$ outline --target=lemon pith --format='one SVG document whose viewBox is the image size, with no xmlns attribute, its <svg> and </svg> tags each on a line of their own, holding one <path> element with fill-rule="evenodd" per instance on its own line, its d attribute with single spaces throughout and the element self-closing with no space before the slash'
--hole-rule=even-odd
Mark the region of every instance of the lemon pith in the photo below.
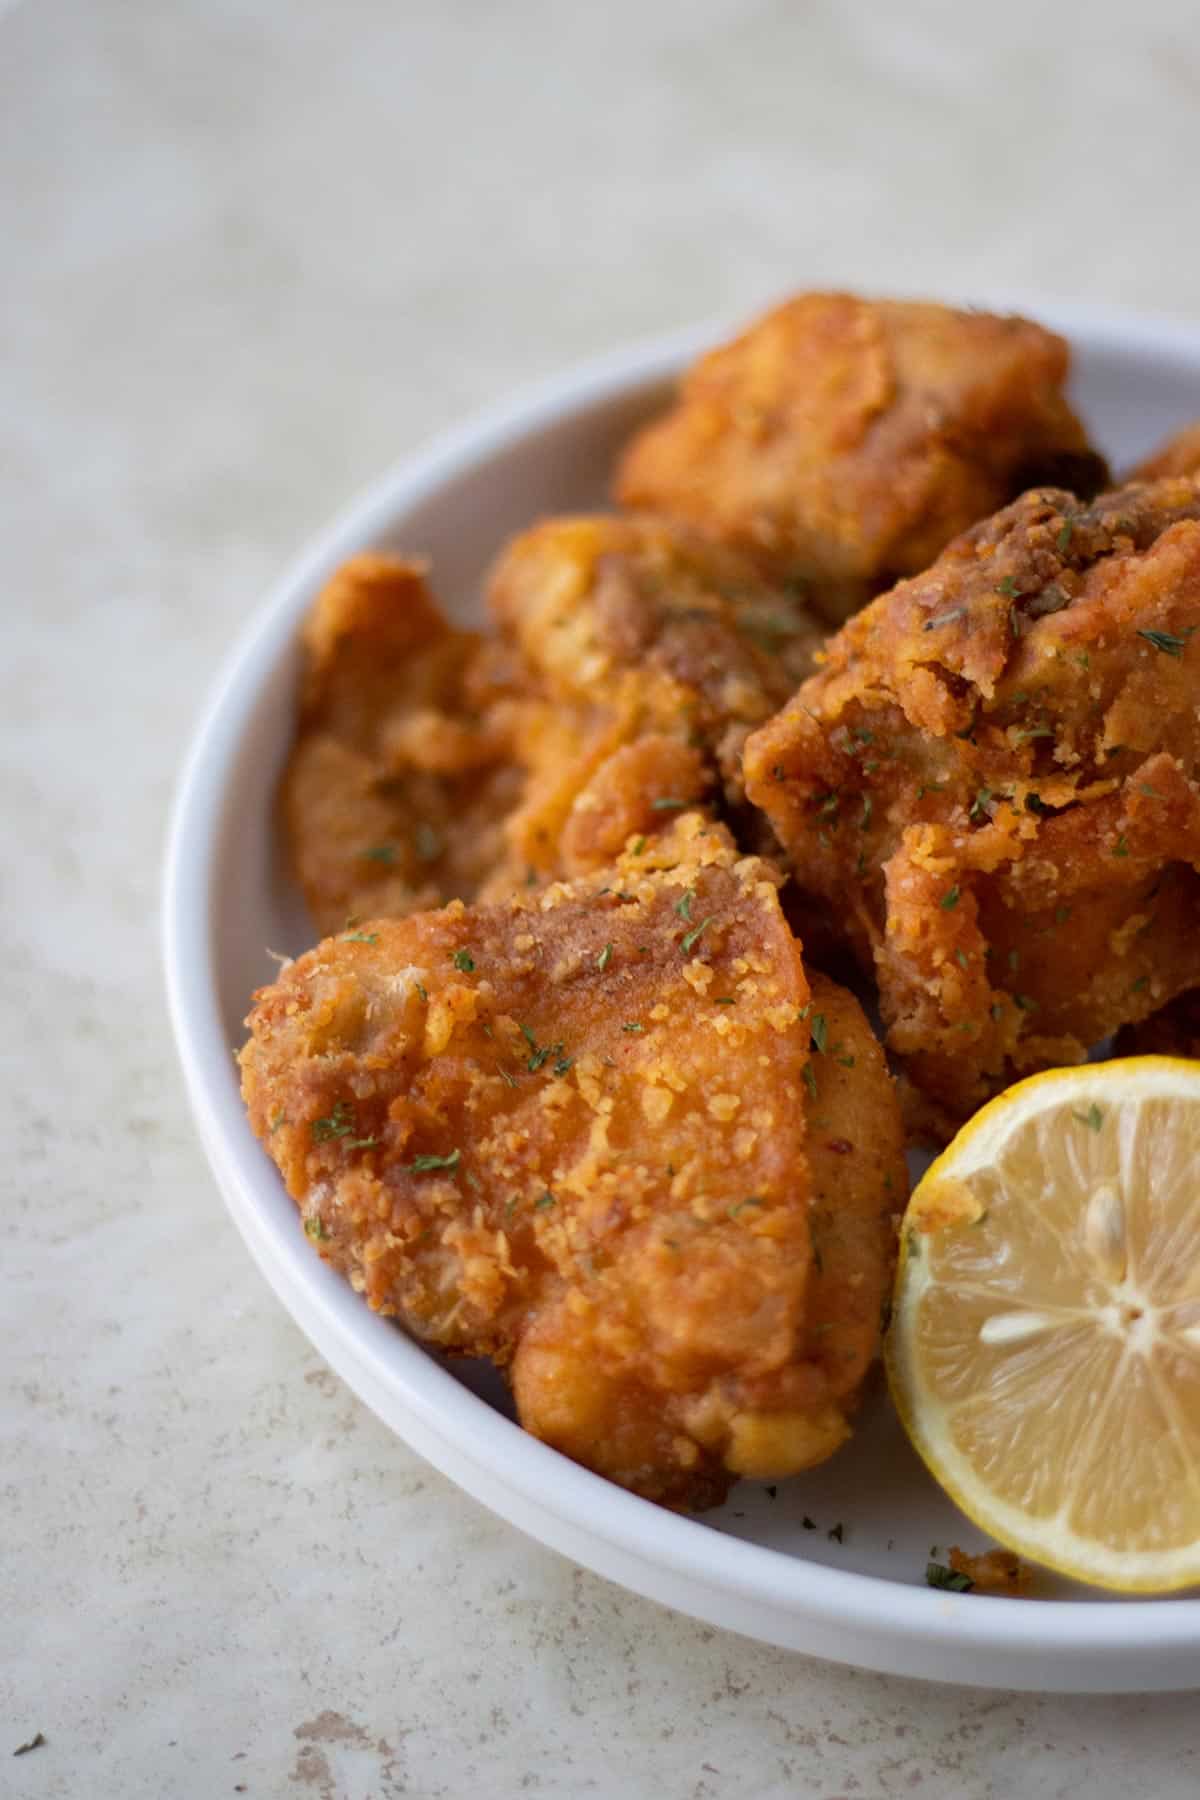
<svg viewBox="0 0 1200 1800">
<path fill-rule="evenodd" d="M 985 1531 L 1026 1556 L 1083 1581 L 1127 1592 L 1165 1592 L 1200 1582 L 1200 1062 L 1142 1057 L 1049 1072 L 1011 1087 L 974 1117 L 919 1182 L 905 1217 L 886 1363 L 894 1400 L 914 1446 L 951 1499 Z"/>
</svg>

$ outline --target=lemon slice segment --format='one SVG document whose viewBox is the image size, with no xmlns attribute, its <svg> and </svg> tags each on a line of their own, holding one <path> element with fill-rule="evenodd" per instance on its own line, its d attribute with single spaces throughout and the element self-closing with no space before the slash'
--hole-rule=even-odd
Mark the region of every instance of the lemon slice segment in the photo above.
<svg viewBox="0 0 1200 1800">
<path fill-rule="evenodd" d="M 1082 1581 L 1125 1592 L 1165 1592 L 1200 1583 L 1200 1061 L 1141 1057 L 1041 1074 L 1006 1091 L 969 1122 L 919 1182 L 906 1213 L 886 1356 L 893 1398 L 915 1447 L 943 1488 L 982 1529 L 1023 1555 Z"/>
</svg>

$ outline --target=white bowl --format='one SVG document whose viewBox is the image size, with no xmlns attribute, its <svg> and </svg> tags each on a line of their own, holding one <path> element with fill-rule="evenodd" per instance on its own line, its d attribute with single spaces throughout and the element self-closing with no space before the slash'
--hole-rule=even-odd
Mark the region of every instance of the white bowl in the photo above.
<svg viewBox="0 0 1200 1800">
<path fill-rule="evenodd" d="M 204 715 L 180 782 L 170 835 L 165 884 L 165 962 L 174 1030 L 199 1130 L 229 1209 L 270 1284 L 317 1348 L 368 1405 L 433 1464 L 506 1519 L 586 1566 L 684 1612 L 772 1643 L 867 1667 L 954 1682 L 1060 1691 L 1173 1689 L 1200 1686 L 1200 1598 L 1117 1602 L 1062 1583 L 1036 1602 L 946 1593 L 923 1585 L 930 1545 L 978 1545 L 979 1537 L 918 1466 L 879 1388 L 867 1404 L 853 1442 L 827 1466 L 773 1491 L 744 1482 L 720 1511 L 700 1519 L 672 1515 L 596 1477 L 525 1434 L 514 1424 L 502 1382 L 482 1364 L 446 1365 L 375 1314 L 311 1250 L 275 1170 L 248 1130 L 232 1063 L 252 989 L 274 974 L 268 949 L 297 952 L 314 936 L 279 857 L 272 795 L 292 731 L 297 626 L 324 580 L 343 559 L 364 547 L 389 546 L 432 555 L 437 593 L 460 620 L 477 618 L 480 573 L 504 538 L 544 514 L 602 504 L 616 447 L 662 399 L 668 382 L 714 335 L 710 328 L 636 349 L 572 373 L 452 434 L 386 476 L 319 538 L 268 597 L 233 652 Z M 1120 466 L 1200 409 L 1200 331 L 1073 309 L 1030 307 L 1076 345 L 1076 396 L 1096 435 Z"/>
</svg>

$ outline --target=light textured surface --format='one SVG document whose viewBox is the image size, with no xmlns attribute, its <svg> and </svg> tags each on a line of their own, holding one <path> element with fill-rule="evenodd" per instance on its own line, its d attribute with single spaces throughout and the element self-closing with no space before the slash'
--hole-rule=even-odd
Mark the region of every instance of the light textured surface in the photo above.
<svg viewBox="0 0 1200 1800">
<path fill-rule="evenodd" d="M 186 1117 L 159 994 L 155 895 L 165 806 L 192 717 L 229 640 L 282 560 L 362 481 L 443 424 L 537 375 L 627 338 L 814 282 L 982 293 L 1011 287 L 1195 316 L 1200 304 L 1193 178 L 1200 142 L 1200 54 L 1187 4 L 870 5 L 868 0 L 696 0 L 673 6 L 352 1 L 288 9 L 223 0 L 27 0 L 0 13 L 0 536 L 6 555 L 2 688 L 6 1202 L 0 1635 L 0 1792 L 24 1797 L 290 1795 L 318 1800 L 469 1795 L 790 1796 L 1192 1796 L 1200 1783 L 1193 1697 L 1079 1700 L 971 1694 L 849 1672 L 720 1635 L 621 1593 L 518 1537 L 426 1469 L 324 1370 L 267 1292 L 225 1218 Z M 17 1761 L 8 1752 L 40 1729 L 47 1745 Z"/>
</svg>

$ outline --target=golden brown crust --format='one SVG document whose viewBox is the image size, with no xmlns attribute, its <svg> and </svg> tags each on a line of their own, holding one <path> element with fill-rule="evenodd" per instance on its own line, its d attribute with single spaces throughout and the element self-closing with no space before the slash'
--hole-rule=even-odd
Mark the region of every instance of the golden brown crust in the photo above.
<svg viewBox="0 0 1200 1800">
<path fill-rule="evenodd" d="M 785 845 L 801 885 L 824 899 L 878 979 L 889 1041 L 928 1098 L 960 1119 L 1017 1072 L 1080 1059 L 1091 1044 L 1200 981 L 1200 786 L 1200 575 L 1200 483 L 1176 480 L 1124 489 L 1082 508 L 1067 493 L 1035 492 L 960 538 L 928 572 L 881 597 L 828 644 L 825 666 L 746 747 L 746 787 Z"/>
<path fill-rule="evenodd" d="M 1180 430 L 1158 447 L 1131 470 L 1126 478 L 1128 482 L 1157 480 L 1165 477 L 1200 477 L 1200 421 L 1195 421 Z"/>
<path fill-rule="evenodd" d="M 519 751 L 530 773 L 522 804 L 507 826 L 513 864 L 549 876 L 572 872 L 571 837 L 589 829 L 576 821 L 623 791 L 619 811 L 632 811 L 632 761 L 603 778 L 599 792 L 592 784 L 609 757 L 652 735 L 666 760 L 657 774 L 644 753 L 638 767 L 648 786 L 644 803 L 666 799 L 683 783 L 688 799 L 720 784 L 727 807 L 741 802 L 741 749 L 748 731 L 771 715 L 812 666 L 821 635 L 803 606 L 763 580 L 748 560 L 689 531 L 654 519 L 583 515 L 548 520 L 512 540 L 496 562 L 487 584 L 490 609 L 526 671 L 532 694 L 519 735 Z M 693 751 L 691 772 L 685 775 L 665 748 L 669 741 Z M 624 844 L 615 821 L 604 835 L 610 853 Z"/>
<path fill-rule="evenodd" d="M 776 874 L 758 859 L 740 857 L 722 830 L 691 812 L 606 873 L 493 907 L 463 907 L 366 926 L 320 945 L 257 994 L 241 1062 L 250 1121 L 280 1169 L 317 1247 L 371 1303 L 432 1343 L 509 1364 L 522 1423 L 571 1455 L 641 1493 L 679 1505 L 716 1501 L 738 1474 L 785 1474 L 829 1454 L 844 1437 L 858 1379 L 874 1348 L 878 1301 L 890 1269 L 899 1128 L 889 1078 L 853 1001 L 819 988 L 830 1031 L 812 1083 L 826 1123 L 815 1127 L 811 1210 L 803 1096 L 814 1013 L 798 949 L 778 908 Z M 834 1039 L 854 1061 L 834 1061 Z"/>
<path fill-rule="evenodd" d="M 426 586 L 424 564 L 377 555 L 359 555 L 339 569 L 320 595 L 303 628 L 304 664 L 297 735 L 282 785 L 282 808 L 293 864 L 318 928 L 330 933 L 352 916 L 396 916 L 474 893 L 504 855 L 501 820 L 516 801 L 521 779 L 512 755 L 507 712 L 493 693 L 488 652 L 475 634 L 456 631 L 444 620 Z"/>
<path fill-rule="evenodd" d="M 1070 356 L 1065 341 L 1027 320 L 907 302 L 873 302 L 838 293 L 809 293 L 790 300 L 696 363 L 684 378 L 676 406 L 634 438 L 620 465 L 616 487 L 621 504 L 674 516 L 756 557 L 771 574 L 807 584 L 814 603 L 835 623 L 891 582 L 926 567 L 954 535 L 1033 484 L 1052 480 L 1094 493 L 1107 474 L 1063 394 Z"/>
</svg>

